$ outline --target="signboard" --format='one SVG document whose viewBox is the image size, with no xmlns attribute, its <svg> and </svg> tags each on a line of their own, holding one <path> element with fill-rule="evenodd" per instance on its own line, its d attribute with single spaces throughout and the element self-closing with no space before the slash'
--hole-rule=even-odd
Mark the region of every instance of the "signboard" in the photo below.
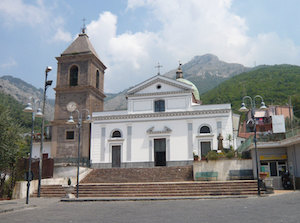
<svg viewBox="0 0 300 223">
<path fill-rule="evenodd" d="M 287 159 L 287 155 L 261 155 L 260 158 L 260 160 L 285 160 Z"/>
<path fill-rule="evenodd" d="M 276 115 L 272 116 L 272 121 L 273 133 L 284 133 L 286 132 L 285 127 L 285 123 L 284 116 L 282 115 Z"/>
</svg>

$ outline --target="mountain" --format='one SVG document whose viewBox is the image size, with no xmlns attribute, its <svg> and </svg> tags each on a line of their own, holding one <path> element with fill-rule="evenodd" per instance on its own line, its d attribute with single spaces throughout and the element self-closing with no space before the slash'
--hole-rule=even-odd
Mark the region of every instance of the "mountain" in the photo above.
<svg viewBox="0 0 300 223">
<path fill-rule="evenodd" d="M 127 107 L 126 93 L 128 89 L 125 90 L 116 94 L 106 94 L 107 97 L 105 98 L 104 105 L 104 109 L 105 111 L 122 110 L 126 109 Z"/>
<path fill-rule="evenodd" d="M 40 106 L 42 109 L 43 93 L 43 89 L 38 89 L 35 87 L 18 78 L 6 75 L 7 76 L 4 76 L 0 77 L 0 93 L 4 93 L 4 94 L 12 96 L 13 98 L 22 104 L 25 105 L 29 102 L 29 98 L 32 97 L 40 100 Z M 54 109 L 54 100 L 52 99 L 47 99 L 47 102 L 45 106 L 45 116 L 47 120 L 51 120 L 53 119 Z"/>
<path fill-rule="evenodd" d="M 201 99 L 204 105 L 205 104 L 232 103 L 233 110 L 237 111 L 240 108 L 243 96 L 248 95 L 252 97 L 256 95 L 261 95 L 263 98 L 266 105 L 286 105 L 289 101 L 289 97 L 292 96 L 292 102 L 296 116 L 300 110 L 300 66 L 285 65 L 261 66 L 248 72 L 246 72 L 231 78 L 223 82 L 213 89 L 201 95 Z M 260 101 L 256 102 L 260 104 Z"/>
<path fill-rule="evenodd" d="M 243 66 L 243 65 L 235 63 L 228 63 L 219 60 L 217 56 L 210 54 L 206 54 L 202 56 L 195 56 L 192 60 L 187 63 L 182 65 L 182 69 L 183 73 L 185 79 L 189 80 L 195 84 L 201 94 L 215 87 L 219 84 L 231 77 L 250 70 L 251 69 Z M 104 108 L 106 111 L 113 110 L 117 110 L 126 109 L 127 106 L 125 96 L 127 89 L 117 94 L 111 94 L 107 97 L 105 101 Z M 168 72 L 164 74 L 166 76 L 175 80 L 177 67 Z"/>
<path fill-rule="evenodd" d="M 210 54 L 206 54 L 202 56 L 195 56 L 192 60 L 187 63 L 182 65 L 182 69 L 183 73 L 185 79 L 189 80 L 194 83 L 197 87 L 200 94 L 201 94 L 215 87 L 220 83 L 229 78 L 236 75 L 250 70 L 251 69 L 243 66 L 243 65 L 235 63 L 227 63 L 223 61 L 220 61 L 218 57 L 214 55 Z M 163 75 L 175 79 L 176 75 L 176 68 Z"/>
</svg>

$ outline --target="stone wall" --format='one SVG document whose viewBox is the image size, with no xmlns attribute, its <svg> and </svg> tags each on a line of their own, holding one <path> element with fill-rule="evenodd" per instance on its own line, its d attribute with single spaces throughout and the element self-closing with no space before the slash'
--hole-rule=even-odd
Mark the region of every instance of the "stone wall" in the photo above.
<svg viewBox="0 0 300 223">
<path fill-rule="evenodd" d="M 232 170 L 240 170 L 253 169 L 252 166 L 252 161 L 251 159 L 247 160 L 233 159 L 227 159 L 229 160 L 223 159 L 225 160 L 219 160 L 199 161 L 195 161 L 193 164 L 193 169 L 194 181 L 195 179 L 195 174 L 198 172 L 218 172 L 218 176 L 217 180 L 219 181 L 223 181 L 230 180 L 229 175 L 229 171 Z"/>
</svg>

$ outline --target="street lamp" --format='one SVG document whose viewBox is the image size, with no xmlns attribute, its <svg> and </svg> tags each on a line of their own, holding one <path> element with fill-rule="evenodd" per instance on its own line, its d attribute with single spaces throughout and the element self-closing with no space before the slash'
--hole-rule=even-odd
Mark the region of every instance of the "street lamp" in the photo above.
<svg viewBox="0 0 300 223">
<path fill-rule="evenodd" d="M 251 108 L 251 119 L 253 123 L 254 135 L 255 154 L 256 168 L 257 179 L 257 183 L 258 195 L 260 196 L 261 193 L 260 188 L 259 172 L 258 161 L 257 143 L 256 132 L 256 126 L 255 113 L 255 109 L 256 107 L 255 102 L 256 98 L 260 98 L 261 100 L 261 105 L 259 109 L 260 110 L 267 110 L 267 108 L 263 100 L 262 96 L 258 95 L 256 95 L 253 99 L 249 96 L 245 96 L 243 97 L 243 101 L 239 110 L 241 112 L 248 112 L 249 110 L 246 106 L 244 101 L 246 100 L 244 99 L 248 99 L 250 100 Z"/>
<path fill-rule="evenodd" d="M 87 116 L 86 117 L 85 122 L 90 122 L 91 118 L 89 114 L 89 110 L 87 109 L 82 109 L 80 112 L 77 108 L 77 106 L 75 102 L 69 102 L 67 106 L 67 109 L 71 114 L 67 122 L 67 124 L 71 124 L 69 125 L 75 124 L 78 129 L 78 147 L 77 166 L 77 175 L 76 194 L 76 198 L 80 197 L 79 196 L 79 175 L 80 157 L 80 153 L 81 131 L 83 115 L 84 112 L 87 112 Z M 72 112 L 76 111 L 78 115 L 78 122 L 76 123 L 73 118 L 72 114 Z"/>
<path fill-rule="evenodd" d="M 34 125 L 35 116 L 36 117 L 42 117 L 43 115 L 40 108 L 39 108 L 35 111 L 36 106 L 39 101 L 40 100 L 33 99 L 31 96 L 30 101 L 33 103 L 28 103 L 24 110 L 23 111 L 25 112 L 32 113 L 32 121 L 31 138 L 30 148 L 29 159 L 29 164 L 27 178 L 27 189 L 26 200 L 26 204 L 28 204 L 29 197 L 30 183 L 32 177 L 31 170 L 32 149 L 33 145 Z"/>
<path fill-rule="evenodd" d="M 44 132 L 44 116 L 42 118 L 41 131 L 41 135 L 40 152 L 39 169 L 38 189 L 38 193 L 37 197 L 40 197 L 41 182 L 42 174 L 42 168 L 43 154 L 43 150 Z M 43 102 L 42 113 L 44 114 L 45 112 L 45 107 L 46 95 L 46 91 L 49 85 L 50 87 L 52 83 L 52 80 L 47 80 L 48 74 L 52 69 L 52 67 L 48 66 L 47 66 L 45 70 L 45 82 L 43 96 Z"/>
</svg>

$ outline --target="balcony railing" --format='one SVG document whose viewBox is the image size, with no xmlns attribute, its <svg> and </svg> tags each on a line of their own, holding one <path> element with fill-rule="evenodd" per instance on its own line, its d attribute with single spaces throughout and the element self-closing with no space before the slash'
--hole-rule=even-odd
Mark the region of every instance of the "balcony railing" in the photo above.
<svg viewBox="0 0 300 223">
<path fill-rule="evenodd" d="M 279 141 L 293 137 L 299 135 L 300 137 L 300 127 L 289 130 L 285 133 L 281 133 L 269 134 L 263 135 L 259 133 L 257 133 L 257 142 L 272 142 Z M 246 150 L 250 147 L 253 142 L 253 140 L 254 136 L 250 136 L 244 143 L 239 146 L 237 150 L 238 152 L 242 152 Z"/>
</svg>

